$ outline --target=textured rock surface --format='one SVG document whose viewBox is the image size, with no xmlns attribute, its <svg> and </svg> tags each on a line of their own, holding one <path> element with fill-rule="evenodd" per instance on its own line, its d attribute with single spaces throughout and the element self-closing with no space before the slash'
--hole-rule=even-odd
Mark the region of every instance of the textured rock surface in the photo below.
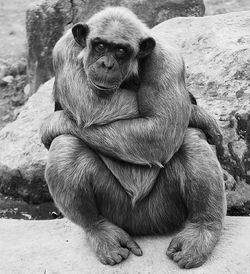
<svg viewBox="0 0 250 274">
<path fill-rule="evenodd" d="M 250 1 L 248 0 L 204 0 L 204 3 L 206 7 L 206 15 L 212 15 L 226 13 L 230 12 L 234 12 L 250 10 Z"/>
<path fill-rule="evenodd" d="M 126 6 L 133 10 L 137 15 L 151 26 L 155 25 L 165 20 L 179 16 L 202 16 L 205 11 L 203 0 L 159 0 L 155 1 L 145 0 L 138 0 L 134 1 L 130 0 L 97 0 L 93 1 L 89 0 L 85 1 L 81 0 L 44 0 L 41 3 L 31 6 L 26 15 L 26 26 L 28 42 L 28 75 L 32 93 L 34 93 L 40 85 L 51 78 L 53 74 L 52 61 L 51 56 L 53 47 L 62 34 L 65 28 L 72 23 L 80 21 L 85 21 L 98 11 L 107 6 Z"/>
<path fill-rule="evenodd" d="M 229 176 L 225 176 L 228 190 L 228 198 L 229 206 L 236 203 L 237 207 L 245 203 L 250 200 L 250 191 L 249 187 L 241 182 L 245 181 L 250 185 L 250 20 L 250 11 L 246 12 L 232 13 L 222 15 L 199 18 L 178 18 L 167 21 L 157 26 L 156 28 L 163 28 L 170 42 L 181 47 L 187 68 L 187 84 L 188 88 L 198 99 L 198 103 L 210 112 L 218 121 L 223 133 L 224 139 L 224 143 L 219 152 L 219 158 L 224 168 L 229 172 Z M 246 206 L 250 213 L 250 207 L 247 202 Z M 234 196 L 237 192 L 241 195 Z"/>
<path fill-rule="evenodd" d="M 165 255 L 171 237 L 148 237 L 137 239 L 138 244 L 140 245 L 143 251 L 143 257 L 137 257 L 132 255 L 124 262 L 119 265 L 111 267 L 102 265 L 96 258 L 85 239 L 84 232 L 79 228 L 65 220 L 45 221 L 34 221 L 0 220 L 0 246 L 4 247 L 1 251 L 1 273 L 23 274 L 21 273 L 64 273 L 85 274 L 89 273 L 93 274 L 106 273 L 134 273 L 171 274 L 175 273 L 206 274 L 237 274 L 235 273 L 245 274 L 249 273 L 250 257 L 250 218 L 246 217 L 227 217 L 225 228 L 223 232 L 222 237 L 208 261 L 202 266 L 196 269 L 186 270 L 182 270 Z"/>
<path fill-rule="evenodd" d="M 224 139 L 224 144 L 220 151 L 220 159 L 223 166 L 228 172 L 225 176 L 226 187 L 228 192 L 229 213 L 234 214 L 250 214 L 250 186 L 244 182 L 249 182 L 249 124 L 250 88 L 249 84 L 250 66 L 250 11 L 202 18 L 181 18 L 169 20 L 161 24 L 155 28 L 164 28 L 168 40 L 178 45 L 181 49 L 187 65 L 187 84 L 189 89 L 198 99 L 198 103 L 214 115 L 222 128 Z M 37 134 L 40 121 L 53 110 L 53 105 L 50 99 L 52 87 L 52 80 L 40 89 L 30 100 L 17 120 L 8 126 L 0 132 L 0 145 L 1 149 L 0 162 L 0 180 L 2 190 L 8 193 L 22 196 L 31 201 L 38 197 L 46 200 L 48 196 L 42 174 L 47 151 L 39 143 L 39 139 Z"/>
<path fill-rule="evenodd" d="M 64 26 L 72 22 L 72 13 L 73 15 L 71 1 L 62 0 L 64 1 L 48 0 L 50 1 L 37 2 L 28 9 L 26 15 L 26 27 L 28 46 L 28 59 L 27 70 L 28 78 L 31 89 L 31 93 L 35 92 L 40 85 L 48 80 L 53 76 L 52 55 L 52 50 L 56 42 L 61 37 L 64 30 Z"/>
<path fill-rule="evenodd" d="M 22 197 L 24 200 L 32 202 L 43 202 L 49 200 L 50 198 L 44 178 L 44 168 L 47 152 L 41 143 L 38 132 L 40 123 L 47 115 L 49 113 L 53 111 L 53 106 L 51 94 L 53 81 L 49 81 L 41 88 L 39 90 L 36 95 L 31 97 L 27 103 L 23 108 L 17 120 L 3 128 L 0 132 L 0 188 L 1 192 L 14 196 Z"/>
</svg>

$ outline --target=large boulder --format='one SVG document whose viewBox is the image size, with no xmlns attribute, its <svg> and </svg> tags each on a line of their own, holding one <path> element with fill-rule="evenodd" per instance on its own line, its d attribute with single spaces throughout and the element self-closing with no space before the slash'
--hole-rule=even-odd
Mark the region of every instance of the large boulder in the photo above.
<svg viewBox="0 0 250 274">
<path fill-rule="evenodd" d="M 229 214 L 250 214 L 250 192 L 249 179 L 250 172 L 249 167 L 249 140 L 250 132 L 249 119 L 250 109 L 249 94 L 250 44 L 249 11 L 202 18 L 184 18 L 172 19 L 160 24 L 155 28 L 163 28 L 169 41 L 179 46 L 185 58 L 187 70 L 187 87 L 198 99 L 198 103 L 213 115 L 221 126 L 224 138 L 224 142 L 218 151 L 218 155 L 225 171 L 225 179 L 228 196 Z M 44 117 L 53 111 L 53 104 L 51 100 L 52 80 L 47 83 L 35 94 L 31 98 L 16 121 L 9 125 L 0 132 L 0 145 L 1 149 L 0 164 L 0 180 L 2 190 L 6 193 L 16 193 L 33 201 L 36 196 L 46 200 L 48 196 L 42 174 L 44 167 L 47 152 L 40 143 L 39 138 L 37 134 L 40 122 Z"/>
<path fill-rule="evenodd" d="M 66 273 L 83 274 L 90 273 L 95 274 L 104 273 L 108 274 L 131 273 L 167 274 L 171 273 L 180 274 L 208 274 L 212 273 L 229 274 L 245 274 L 249 273 L 250 256 L 250 218 L 246 217 L 227 217 L 221 239 L 207 262 L 199 268 L 189 270 L 181 269 L 166 256 L 166 251 L 172 237 L 143 237 L 136 239 L 143 252 L 143 256 L 139 257 L 131 254 L 125 262 L 115 266 L 106 266 L 101 264 L 97 259 L 86 240 L 83 230 L 64 219 L 51 221 L 34 221 L 10 220 L 0 219 L 0 229 L 1 235 L 0 239 L 1 253 L 1 273 Z"/>
<path fill-rule="evenodd" d="M 45 0 L 39 3 L 33 4 L 28 10 L 26 16 L 26 25 L 28 44 L 28 68 L 27 70 L 32 94 L 36 91 L 40 85 L 51 78 L 53 74 L 52 57 L 52 50 L 56 42 L 62 35 L 65 29 L 69 27 L 73 24 L 79 21 L 85 21 L 90 18 L 93 14 L 107 6 L 125 6 L 132 10 L 143 20 L 150 26 L 152 26 L 171 18 L 179 16 L 203 16 L 205 11 L 203 0 L 180 0 L 176 1 L 170 0 L 159 0 L 155 1 L 147 0 L 97 0 L 93 1 L 89 0 Z"/>
<path fill-rule="evenodd" d="M 164 29 L 166 36 L 172 43 L 180 48 L 184 57 L 187 67 L 187 87 L 198 99 L 198 103 L 216 118 L 222 130 L 224 141 L 223 145 L 218 151 L 218 156 L 223 167 L 229 173 L 225 173 L 226 185 L 229 191 L 228 199 L 230 204 L 239 205 L 245 203 L 250 213 L 250 204 L 245 202 L 250 201 L 250 194 L 248 186 L 241 183 L 244 181 L 250 185 L 250 34 L 249 21 L 250 11 L 245 12 L 231 13 L 201 18 L 176 18 L 160 24 L 155 29 Z M 232 191 L 240 187 L 241 199 L 235 204 L 235 197 L 232 197 Z"/>
<path fill-rule="evenodd" d="M 72 5 L 72 1 L 68 0 L 51 0 L 49 1 L 37 2 L 28 9 L 26 13 L 26 28 L 28 47 L 28 55 L 27 72 L 31 95 L 37 90 L 40 85 L 53 77 L 52 50 L 55 44 L 59 39 L 64 31 L 64 27 L 72 22 L 73 14 Z"/>
<path fill-rule="evenodd" d="M 49 201 L 50 197 L 44 177 L 44 169 L 47 156 L 47 152 L 43 145 L 41 144 L 39 134 L 39 127 L 41 122 L 47 115 L 53 111 L 53 105 L 51 93 L 52 90 L 53 80 L 52 80 L 43 85 L 35 95 L 31 97 L 22 110 L 16 121 L 7 125 L 7 126 L 0 131 L 0 190 L 1 192 L 14 197 L 22 197 L 26 202 L 39 203 Z"/>
</svg>

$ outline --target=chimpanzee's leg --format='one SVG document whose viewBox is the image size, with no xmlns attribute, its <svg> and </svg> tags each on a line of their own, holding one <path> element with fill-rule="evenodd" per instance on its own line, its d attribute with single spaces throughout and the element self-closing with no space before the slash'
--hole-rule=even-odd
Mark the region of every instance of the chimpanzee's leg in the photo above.
<svg viewBox="0 0 250 274">
<path fill-rule="evenodd" d="M 118 263 L 127 258 L 129 254 L 129 250 L 136 255 L 141 255 L 142 253 L 139 247 L 130 237 L 126 232 L 117 226 L 109 222 L 99 214 L 96 204 L 93 190 L 96 186 L 105 181 L 104 185 L 113 184 L 115 179 L 100 159 L 97 154 L 90 149 L 81 141 L 77 138 L 69 135 L 60 135 L 54 139 L 50 147 L 48 160 L 45 173 L 46 180 L 48 184 L 50 192 L 56 204 L 63 214 L 75 223 L 82 227 L 85 231 L 89 240 L 99 259 L 103 263 L 112 265 Z"/>
<path fill-rule="evenodd" d="M 221 232 L 226 209 L 224 186 L 222 171 L 219 163 L 214 153 L 200 131 L 189 128 L 185 136 L 184 142 L 180 150 L 176 156 L 179 160 L 183 169 L 178 171 L 184 174 L 181 184 L 182 194 L 188 210 L 188 220 L 183 230 L 176 235 L 172 240 L 168 248 L 167 255 L 175 261 L 181 268 L 190 268 L 199 266 L 204 263 L 216 244 L 220 237 Z"/>
</svg>

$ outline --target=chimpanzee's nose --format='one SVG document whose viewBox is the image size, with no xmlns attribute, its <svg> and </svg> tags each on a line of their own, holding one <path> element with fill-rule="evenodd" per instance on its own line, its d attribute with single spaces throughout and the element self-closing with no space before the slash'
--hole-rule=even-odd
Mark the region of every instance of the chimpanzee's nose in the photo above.
<svg viewBox="0 0 250 274">
<path fill-rule="evenodd" d="M 105 56 L 101 57 L 97 62 L 99 63 L 100 68 L 105 69 L 103 70 L 109 71 L 113 69 L 114 69 L 115 65 L 115 58 L 114 60 L 113 56 Z"/>
<path fill-rule="evenodd" d="M 112 61 L 106 60 L 104 61 L 102 61 L 102 67 L 107 69 L 110 70 L 114 67 L 114 63 Z"/>
</svg>

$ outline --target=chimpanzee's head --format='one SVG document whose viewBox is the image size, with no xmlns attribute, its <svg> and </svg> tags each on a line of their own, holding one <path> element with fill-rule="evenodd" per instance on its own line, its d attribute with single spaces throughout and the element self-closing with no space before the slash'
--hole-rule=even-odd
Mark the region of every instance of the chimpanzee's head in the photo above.
<svg viewBox="0 0 250 274">
<path fill-rule="evenodd" d="M 94 16 L 85 24 L 79 23 L 73 26 L 72 31 L 75 41 L 83 48 L 78 57 L 82 59 L 89 85 L 95 90 L 106 92 L 111 92 L 117 90 L 125 80 L 127 80 L 130 76 L 138 74 L 138 60 L 147 56 L 152 52 L 155 47 L 155 40 L 148 35 L 149 29 L 129 10 L 125 8 L 107 8 Z"/>
</svg>

